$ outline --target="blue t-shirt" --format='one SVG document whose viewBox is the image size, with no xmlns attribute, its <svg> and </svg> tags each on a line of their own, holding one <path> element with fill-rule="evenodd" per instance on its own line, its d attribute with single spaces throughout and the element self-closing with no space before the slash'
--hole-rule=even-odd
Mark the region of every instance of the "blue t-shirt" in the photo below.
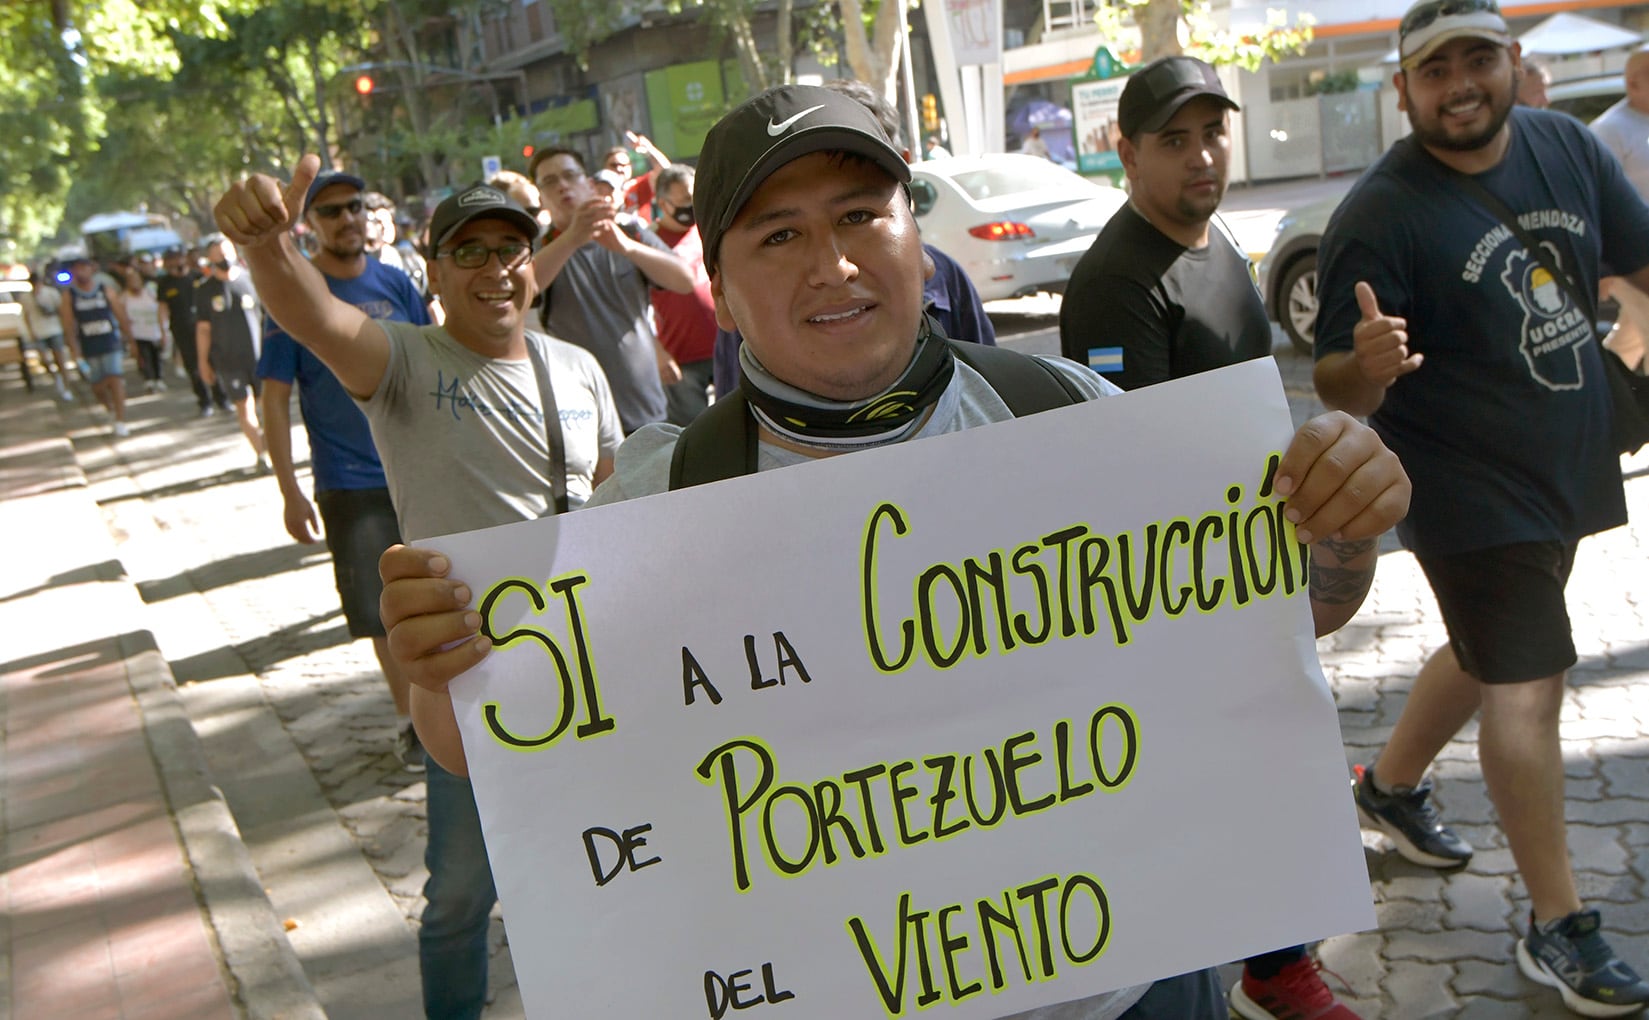
<svg viewBox="0 0 1649 1020">
<path fill-rule="evenodd" d="M 309 440 L 316 492 L 387 487 L 386 479 L 365 416 L 332 372 L 312 352 L 295 341 L 271 319 L 265 322 L 263 347 L 257 368 L 257 376 L 297 385 L 301 412 Z M 326 278 L 331 293 L 373 317 L 422 325 L 430 323 L 425 304 L 404 272 L 368 258 L 366 271 L 353 279 Z"/>
<path fill-rule="evenodd" d="M 1352 332 L 1361 317 L 1353 286 L 1361 280 L 1371 285 L 1383 314 L 1405 317 L 1411 350 L 1425 355 L 1423 365 L 1396 381 L 1369 422 L 1401 460 L 1414 484 L 1410 513 L 1397 530 L 1405 545 L 1422 554 L 1441 555 L 1529 541 L 1569 541 L 1625 523 L 1619 459 L 1611 447 L 1608 388 L 1593 324 L 1505 226 L 1407 138 L 1366 172 L 1331 219 L 1319 251 L 1319 315 L 1316 331 L 1316 356 L 1352 349 Z M 1597 294 L 1600 261 L 1627 274 L 1649 263 L 1649 211 L 1625 178 L 1618 163 L 1580 122 L 1564 115 L 1518 107 L 1511 113 L 1511 144 L 1499 165 L 1475 178 L 1519 216 L 1523 228 L 1550 251 L 1584 294 Z"/>
</svg>

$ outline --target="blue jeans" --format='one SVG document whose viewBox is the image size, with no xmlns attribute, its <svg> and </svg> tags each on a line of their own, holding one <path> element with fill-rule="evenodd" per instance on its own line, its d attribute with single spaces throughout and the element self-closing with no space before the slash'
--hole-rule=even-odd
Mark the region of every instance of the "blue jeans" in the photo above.
<svg viewBox="0 0 1649 1020">
<path fill-rule="evenodd" d="M 427 901 L 419 935 L 419 955 L 425 1013 L 428 1020 L 479 1020 L 485 1003 L 487 986 L 489 914 L 497 898 L 470 781 L 447 772 L 426 755 L 426 805 L 429 833 L 424 859 L 429 875 L 423 891 Z"/>
</svg>

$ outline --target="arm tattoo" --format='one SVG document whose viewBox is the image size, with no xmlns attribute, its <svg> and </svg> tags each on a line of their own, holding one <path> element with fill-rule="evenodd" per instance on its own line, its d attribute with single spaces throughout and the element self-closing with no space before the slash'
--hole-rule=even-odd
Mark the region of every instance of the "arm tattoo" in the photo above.
<svg viewBox="0 0 1649 1020">
<path fill-rule="evenodd" d="M 1377 561 L 1377 539 L 1346 541 L 1326 539 L 1313 544 L 1311 548 L 1309 589 L 1311 600 L 1327 605 L 1341 605 L 1359 603 L 1365 598 L 1372 582 Z"/>
</svg>

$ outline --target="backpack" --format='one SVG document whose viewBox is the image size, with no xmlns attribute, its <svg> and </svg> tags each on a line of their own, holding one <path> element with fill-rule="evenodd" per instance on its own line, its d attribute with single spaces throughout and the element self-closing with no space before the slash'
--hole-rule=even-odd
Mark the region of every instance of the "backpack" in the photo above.
<svg viewBox="0 0 1649 1020">
<path fill-rule="evenodd" d="M 674 448 L 668 486 L 672 490 L 754 473 L 757 467 L 757 431 L 753 424 L 741 386 L 724 398 L 716 401 L 681 433 Z M 1017 418 L 1082 401 L 1086 398 L 1068 379 L 1039 360 L 1010 350 L 971 343 L 960 343 L 946 339 L 955 357 L 981 374 Z"/>
</svg>

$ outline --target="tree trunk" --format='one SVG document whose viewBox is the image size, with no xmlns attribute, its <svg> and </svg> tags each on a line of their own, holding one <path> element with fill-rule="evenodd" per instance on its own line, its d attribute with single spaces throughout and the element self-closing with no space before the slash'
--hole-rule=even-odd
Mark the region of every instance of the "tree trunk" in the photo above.
<svg viewBox="0 0 1649 1020">
<path fill-rule="evenodd" d="M 765 63 L 754 38 L 753 30 L 748 17 L 740 13 L 729 27 L 741 68 L 753 93 L 763 91 L 771 85 Z"/>
<path fill-rule="evenodd" d="M 411 122 L 414 138 L 421 139 L 429 136 L 430 121 L 424 87 L 423 61 L 412 31 L 397 4 L 392 0 L 382 7 L 385 17 L 385 30 L 382 34 L 392 54 L 410 67 L 397 68 L 396 73 L 401 89 L 401 98 Z M 423 146 L 418 146 L 417 155 L 423 190 L 436 186 L 440 171 L 433 153 Z"/>
<path fill-rule="evenodd" d="M 776 14 L 777 19 L 776 28 L 779 69 L 779 84 L 789 83 L 793 78 L 794 57 L 793 0 L 780 0 Z"/>
<path fill-rule="evenodd" d="M 867 34 L 864 24 L 861 0 L 842 0 L 841 9 L 848 65 L 854 76 L 877 89 L 887 99 L 897 105 L 897 79 L 901 44 L 904 36 L 902 20 L 906 15 L 905 0 L 882 0 L 876 15 L 872 34 Z"/>
<path fill-rule="evenodd" d="M 1177 33 L 1183 11 L 1182 0 L 1150 0 L 1143 8 L 1135 8 L 1135 19 L 1141 33 L 1142 61 L 1146 62 L 1165 56 L 1178 55 L 1184 52 Z"/>
</svg>

